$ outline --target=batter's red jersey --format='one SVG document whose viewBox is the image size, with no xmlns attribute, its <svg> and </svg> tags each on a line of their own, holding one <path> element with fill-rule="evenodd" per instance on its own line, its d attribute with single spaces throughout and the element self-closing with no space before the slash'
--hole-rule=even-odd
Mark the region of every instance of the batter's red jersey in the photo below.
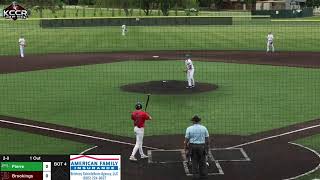
<svg viewBox="0 0 320 180">
<path fill-rule="evenodd" d="M 145 121 L 148 120 L 149 120 L 149 116 L 148 113 L 145 112 L 140 110 L 138 110 L 134 111 L 131 115 L 131 118 L 134 122 L 134 126 L 137 126 L 139 128 L 144 127 Z"/>
</svg>

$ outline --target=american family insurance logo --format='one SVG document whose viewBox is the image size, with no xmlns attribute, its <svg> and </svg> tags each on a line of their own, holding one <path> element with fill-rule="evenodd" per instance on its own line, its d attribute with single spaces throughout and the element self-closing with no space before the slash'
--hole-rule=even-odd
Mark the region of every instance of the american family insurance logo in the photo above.
<svg viewBox="0 0 320 180">
<path fill-rule="evenodd" d="M 19 5 L 15 2 L 12 3 L 12 4 L 3 10 L 3 17 L 8 18 L 6 19 L 11 19 L 15 20 L 20 19 L 26 19 L 28 17 L 28 13 L 26 9 Z"/>
<path fill-rule="evenodd" d="M 119 155 L 71 155 L 70 158 L 70 180 L 78 180 L 89 179 L 94 180 L 92 179 L 103 180 L 120 180 L 121 178 L 121 156 Z"/>
</svg>

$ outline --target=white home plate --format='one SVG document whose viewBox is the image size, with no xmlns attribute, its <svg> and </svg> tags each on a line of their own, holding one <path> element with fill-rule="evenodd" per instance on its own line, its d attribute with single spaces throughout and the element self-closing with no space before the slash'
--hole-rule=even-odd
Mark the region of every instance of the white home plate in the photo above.
<svg viewBox="0 0 320 180">
<path fill-rule="evenodd" d="M 151 56 L 154 58 L 159 58 L 159 56 Z"/>
</svg>

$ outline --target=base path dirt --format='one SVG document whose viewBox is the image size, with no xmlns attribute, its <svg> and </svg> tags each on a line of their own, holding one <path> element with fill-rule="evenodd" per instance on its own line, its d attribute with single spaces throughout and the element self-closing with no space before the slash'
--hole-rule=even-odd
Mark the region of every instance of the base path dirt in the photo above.
<svg viewBox="0 0 320 180">
<path fill-rule="evenodd" d="M 318 153 L 305 147 L 288 142 L 320 133 L 320 119 L 306 122 L 247 136 L 239 136 L 211 134 L 211 148 L 224 150 L 213 151 L 213 157 L 217 159 L 210 165 L 215 172 L 208 179 L 221 180 L 279 180 L 304 175 L 319 167 L 320 159 Z M 312 68 L 320 68 L 320 53 L 310 52 L 283 52 L 268 54 L 264 52 L 246 51 L 149 51 L 145 52 L 130 52 L 63 54 L 35 55 L 28 55 L 24 58 L 5 56 L 0 57 L 0 74 L 58 68 L 83 65 L 135 60 L 183 60 L 185 54 L 191 54 L 194 61 L 201 61 L 235 63 Z M 182 162 L 166 163 L 149 162 L 148 160 L 143 160 L 133 163 L 128 160 L 135 142 L 133 138 L 125 137 L 70 127 L 11 117 L 1 116 L 0 121 L 0 127 L 12 129 L 81 142 L 97 147 L 88 150 L 85 154 L 122 154 L 122 180 L 185 180 L 192 179 L 187 175 L 186 168 Z M 151 154 L 155 153 L 156 157 L 164 161 L 168 158 L 161 151 L 175 150 L 183 148 L 183 135 L 174 135 L 152 136 L 145 137 L 144 143 L 145 147 Z M 231 153 L 230 149 L 234 150 L 235 154 Z"/>
<path fill-rule="evenodd" d="M 284 66 L 319 68 L 320 66 L 320 53 L 316 52 L 283 52 L 271 53 L 251 51 L 147 51 L 145 52 L 123 52 L 101 53 L 85 53 L 63 54 L 32 55 L 27 54 L 25 58 L 21 58 L 17 56 L 0 56 L 0 73 L 9 73 L 47 69 L 93 64 L 106 63 L 110 63 L 119 61 L 138 60 L 183 60 L 186 54 L 191 54 L 193 60 L 200 61 L 224 62 L 231 63 L 258 64 Z M 158 58 L 154 58 L 153 56 L 159 56 Z"/>
</svg>

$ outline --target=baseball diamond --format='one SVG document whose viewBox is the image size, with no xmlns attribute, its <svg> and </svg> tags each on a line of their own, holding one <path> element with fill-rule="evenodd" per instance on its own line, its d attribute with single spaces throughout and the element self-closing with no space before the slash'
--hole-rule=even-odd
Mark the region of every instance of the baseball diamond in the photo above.
<svg viewBox="0 0 320 180">
<path fill-rule="evenodd" d="M 100 179 L 121 180 L 192 180 L 197 179 L 220 180 L 307 180 L 320 179 L 320 19 L 313 14 L 312 6 L 320 5 L 318 1 L 260 1 L 255 2 L 225 1 L 221 3 L 202 0 L 178 1 L 139 1 L 135 0 L 113 1 L 96 0 L 84 1 L 50 1 L 50 5 L 41 1 L 30 0 L 14 2 L 0 1 L 2 9 L 16 11 L 17 6 L 27 11 L 27 16 L 0 17 L 0 85 L 0 165 L 11 155 L 62 155 L 73 160 L 82 158 L 115 162 L 114 166 L 102 169 L 114 173 L 103 173 Z M 86 169 L 86 178 L 96 179 L 98 175 L 91 172 L 91 168 L 74 166 L 75 170 Z M 0 179 L 9 177 L 0 169 Z M 64 180 L 52 173 L 52 180 Z M 78 179 L 71 176 L 70 180 Z"/>
<path fill-rule="evenodd" d="M 319 168 L 320 160 L 320 154 L 308 148 L 291 142 L 297 139 L 318 134 L 320 130 L 319 120 L 313 120 L 253 134 L 248 136 L 240 135 L 233 135 L 211 134 L 211 141 L 212 146 L 210 150 L 212 155 L 209 168 L 209 178 L 220 179 L 288 179 L 300 176 L 306 173 L 311 172 Z M 0 122 L 0 128 L 6 128 L 80 142 L 94 146 L 83 152 L 87 154 L 97 154 L 106 153 L 110 154 L 119 153 L 122 155 L 123 173 L 122 179 L 151 179 L 189 179 L 192 174 L 189 168 L 185 163 L 184 151 L 181 149 L 182 135 L 155 135 L 145 137 L 144 144 L 144 148 L 148 150 L 149 159 L 139 161 L 136 163 L 129 162 L 130 151 L 134 145 L 134 139 L 127 137 L 109 134 L 91 130 L 81 129 L 49 122 L 44 122 L 6 116 L 2 116 Z M 179 59 L 184 52 L 167 51 L 163 52 L 149 52 L 138 55 L 138 52 L 128 53 L 86 54 L 73 55 L 61 54 L 46 55 L 46 63 L 42 62 L 43 56 L 41 55 L 25 57 L 26 63 L 20 63 L 16 61 L 17 57 L 9 57 L 1 58 L 1 72 L 9 75 L 18 72 L 26 72 L 71 66 L 76 66 L 105 63 L 116 63 L 133 58 L 136 60 L 149 61 L 152 54 L 161 54 L 161 60 L 171 60 Z M 203 52 L 193 51 L 195 61 L 203 61 L 211 63 L 220 62 L 246 64 L 265 64 L 274 66 L 299 67 L 305 67 L 313 69 L 320 68 L 316 59 L 320 58 L 320 54 L 314 53 L 305 61 L 299 61 L 300 56 L 305 56 L 307 53 L 277 53 L 267 58 L 261 53 L 254 52 L 232 51 L 228 52 L 228 58 L 221 58 L 220 55 L 227 52 L 217 51 L 207 51 L 208 57 L 202 57 Z M 288 61 L 283 60 L 291 58 Z"/>
</svg>

